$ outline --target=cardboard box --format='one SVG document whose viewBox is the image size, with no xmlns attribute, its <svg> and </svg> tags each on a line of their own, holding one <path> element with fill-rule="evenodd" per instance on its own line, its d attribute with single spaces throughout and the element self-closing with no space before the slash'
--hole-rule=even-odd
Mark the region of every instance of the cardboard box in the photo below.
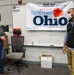
<svg viewBox="0 0 74 75">
<path fill-rule="evenodd" d="M 6 36 L 6 38 L 4 42 L 4 49 L 8 48 L 8 36 Z"/>
<path fill-rule="evenodd" d="M 6 40 L 4 42 L 4 54 L 3 65 L 6 65 L 9 61 L 6 57 L 7 52 L 6 51 L 5 49 L 8 48 L 8 36 L 6 36 Z"/>
<path fill-rule="evenodd" d="M 53 56 L 51 55 L 42 55 L 41 58 L 41 68 L 52 68 L 52 64 Z"/>
</svg>

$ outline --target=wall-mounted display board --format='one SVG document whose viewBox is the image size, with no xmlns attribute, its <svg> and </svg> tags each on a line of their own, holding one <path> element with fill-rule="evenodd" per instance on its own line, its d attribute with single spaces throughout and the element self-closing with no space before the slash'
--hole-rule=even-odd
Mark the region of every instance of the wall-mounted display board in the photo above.
<svg viewBox="0 0 74 75">
<path fill-rule="evenodd" d="M 28 21 L 33 19 L 28 19 L 30 20 L 27 19 L 26 15 L 26 5 L 17 5 L 12 7 L 13 9 L 13 27 L 16 28 L 21 28 L 22 32 L 22 34 L 25 38 L 24 45 L 40 46 L 55 46 L 60 47 L 58 46 L 62 47 L 63 45 L 64 38 L 65 34 L 65 31 L 59 30 L 27 30 L 26 27 L 27 26 L 26 21 L 26 19 L 28 23 L 29 22 L 31 21 Z M 29 16 L 29 11 L 28 14 Z M 30 26 L 30 23 L 29 24 Z"/>
</svg>

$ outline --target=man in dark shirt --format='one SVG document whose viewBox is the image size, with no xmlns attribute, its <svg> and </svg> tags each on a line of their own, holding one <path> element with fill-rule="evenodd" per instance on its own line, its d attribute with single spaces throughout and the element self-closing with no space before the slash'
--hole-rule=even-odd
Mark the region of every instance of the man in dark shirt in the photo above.
<svg viewBox="0 0 74 75">
<path fill-rule="evenodd" d="M 71 17 L 68 23 L 65 37 L 64 39 L 63 52 L 64 54 L 66 51 L 67 55 L 68 65 L 70 71 L 70 75 L 74 75 L 74 8 L 70 8 L 68 12 L 69 15 L 71 15 Z"/>
<path fill-rule="evenodd" d="M 8 74 L 8 72 L 6 71 L 4 71 L 3 61 L 2 63 L 3 60 L 4 50 L 4 43 L 3 43 L 5 40 L 5 36 L 6 36 L 2 27 L 0 25 L 0 74 Z"/>
</svg>

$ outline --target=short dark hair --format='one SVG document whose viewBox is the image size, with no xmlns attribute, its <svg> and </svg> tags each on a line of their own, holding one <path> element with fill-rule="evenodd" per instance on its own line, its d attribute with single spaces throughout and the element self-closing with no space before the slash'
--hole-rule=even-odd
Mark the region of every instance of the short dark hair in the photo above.
<svg viewBox="0 0 74 75">
<path fill-rule="evenodd" d="M 73 9 L 74 12 L 74 8 L 69 8 L 72 9 Z"/>
<path fill-rule="evenodd" d="M 71 8 L 68 10 L 68 13 L 70 13 L 69 10 L 72 9 L 74 12 L 74 8 Z"/>
</svg>

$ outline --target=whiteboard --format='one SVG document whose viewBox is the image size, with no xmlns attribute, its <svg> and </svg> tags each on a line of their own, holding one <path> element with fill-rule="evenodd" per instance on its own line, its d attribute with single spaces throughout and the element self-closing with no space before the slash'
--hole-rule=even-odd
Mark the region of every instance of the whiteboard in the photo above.
<svg viewBox="0 0 74 75">
<path fill-rule="evenodd" d="M 25 41 L 26 45 L 32 45 L 32 40 L 34 44 L 35 45 L 39 46 L 37 45 L 42 46 L 63 46 L 64 36 L 64 32 L 49 32 L 45 31 L 47 32 L 30 32 L 30 34 L 27 34 L 25 37 Z"/>
<path fill-rule="evenodd" d="M 63 31 L 45 31 L 41 30 L 43 31 L 39 31 L 35 30 L 31 31 L 26 30 L 26 9 L 25 5 L 20 5 L 15 7 L 17 8 L 14 10 L 13 11 L 13 27 L 16 28 L 21 28 L 22 32 L 22 34 L 25 38 L 24 45 L 32 45 L 32 40 L 34 42 L 34 46 L 53 46 L 51 45 L 57 46 L 61 46 L 62 47 L 63 46 L 63 42 L 65 33 L 65 31 L 61 32 Z M 12 6 L 12 8 L 13 8 L 13 7 Z"/>
</svg>

